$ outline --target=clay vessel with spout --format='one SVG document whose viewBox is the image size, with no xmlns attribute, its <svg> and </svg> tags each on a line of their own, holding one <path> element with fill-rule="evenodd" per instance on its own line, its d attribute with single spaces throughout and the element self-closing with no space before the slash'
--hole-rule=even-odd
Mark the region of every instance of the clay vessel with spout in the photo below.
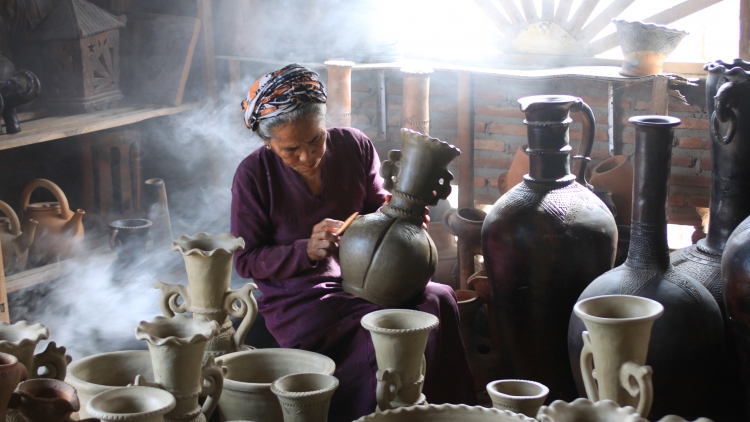
<svg viewBox="0 0 750 422">
<path fill-rule="evenodd" d="M 171 317 L 178 313 L 191 312 L 195 315 L 201 315 L 220 324 L 221 332 L 209 340 L 205 353 L 215 357 L 245 349 L 244 342 L 246 335 L 257 315 L 258 309 L 257 303 L 251 292 L 258 287 L 253 283 L 249 283 L 237 290 L 230 290 L 230 282 L 232 266 L 232 258 L 235 251 L 244 248 L 244 240 L 227 233 L 212 235 L 205 233 L 199 233 L 194 236 L 183 235 L 173 242 L 173 250 L 181 252 L 185 262 L 188 280 L 188 286 L 159 282 L 154 286 L 162 291 L 160 306 L 165 316 Z M 236 332 L 229 317 L 243 318 Z M 182 303 L 178 303 L 179 297 L 183 299 Z"/>
<path fill-rule="evenodd" d="M 29 249 L 29 262 L 35 265 L 41 265 L 70 258 L 76 255 L 83 245 L 84 231 L 82 219 L 85 212 L 79 209 L 74 213 L 69 207 L 67 197 L 57 185 L 47 179 L 35 179 L 25 186 L 21 196 L 21 208 L 24 232 L 30 230 L 31 219 L 38 222 L 34 241 Z M 58 202 L 51 202 L 29 203 L 32 192 L 39 187 L 45 188 L 54 194 Z"/>
<path fill-rule="evenodd" d="M 5 274 L 8 275 L 24 270 L 28 257 L 29 248 L 34 239 L 36 229 L 38 222 L 32 219 L 28 223 L 23 233 L 21 230 L 20 222 L 16 214 L 13 210 L 7 203 L 0 201 L 0 210 L 6 217 L 0 219 L 0 248 L 2 249 L 3 265 L 5 270 Z"/>
</svg>

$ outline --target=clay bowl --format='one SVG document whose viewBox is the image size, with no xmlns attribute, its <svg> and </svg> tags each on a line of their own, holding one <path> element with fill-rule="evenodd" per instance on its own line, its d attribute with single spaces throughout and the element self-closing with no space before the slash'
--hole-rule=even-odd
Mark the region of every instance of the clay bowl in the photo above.
<svg viewBox="0 0 750 422">
<path fill-rule="evenodd" d="M 102 393 L 92 398 L 87 405 L 88 412 L 102 422 L 138 421 L 143 422 L 161 422 L 163 415 L 175 408 L 176 401 L 173 395 L 167 391 L 152 387 L 133 386 L 117 388 Z"/>
<path fill-rule="evenodd" d="M 434 405 L 428 404 L 424 405 L 404 407 L 375 413 L 363 417 L 354 422 L 454 422 L 458 421 L 465 422 L 536 422 L 536 420 L 513 412 L 478 406 L 455 405 L 449 404 Z"/>
<path fill-rule="evenodd" d="M 81 407 L 79 415 L 81 419 L 91 417 L 87 410 L 87 404 L 94 396 L 117 387 L 124 387 L 135 382 L 136 375 L 142 375 L 148 380 L 154 380 L 151 361 L 149 351 L 127 351 L 113 352 L 94 355 L 73 362 L 68 366 L 67 375 L 65 381 L 77 390 Z"/>
<path fill-rule="evenodd" d="M 524 414 L 525 416 L 535 417 L 539 409 L 544 402 L 549 392 L 548 388 L 540 383 L 532 381 L 507 379 L 494 381 L 487 384 L 486 389 L 492 401 L 495 408 Z"/>
<path fill-rule="evenodd" d="M 271 383 L 284 376 L 299 373 L 317 373 L 333 375 L 336 367 L 333 360 L 323 355 L 308 351 L 293 349 L 270 348 L 243 351 L 227 354 L 217 359 L 217 364 L 227 368 L 218 408 L 221 421 L 260 420 L 272 422 L 284 422 L 282 410 L 278 399 L 271 390 Z"/>
</svg>

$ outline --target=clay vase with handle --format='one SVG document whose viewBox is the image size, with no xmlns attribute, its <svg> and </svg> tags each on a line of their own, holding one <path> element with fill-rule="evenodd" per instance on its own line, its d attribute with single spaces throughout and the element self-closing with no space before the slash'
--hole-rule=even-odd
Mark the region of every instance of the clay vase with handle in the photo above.
<svg viewBox="0 0 750 422">
<path fill-rule="evenodd" d="M 32 219 L 38 221 L 35 238 L 29 249 L 29 262 L 35 265 L 41 265 L 70 258 L 76 255 L 82 247 L 84 236 L 84 230 L 82 219 L 85 212 L 79 209 L 74 213 L 69 207 L 67 197 L 57 185 L 47 179 L 35 179 L 25 186 L 21 196 L 21 206 L 23 230 L 29 232 Z M 54 194 L 58 202 L 44 202 L 29 204 L 31 195 L 34 190 L 41 187 L 48 190 Z"/>
<path fill-rule="evenodd" d="M 437 204 L 439 200 L 447 198 L 451 191 L 450 181 L 454 178 L 446 166 L 461 153 L 457 148 L 439 140 L 407 129 L 401 129 L 402 149 L 390 151 L 388 159 L 381 166 L 380 173 L 384 180 L 383 187 L 392 193 L 392 200 L 379 211 L 359 217 L 348 227 L 341 240 L 339 254 L 344 291 L 385 307 L 396 307 L 406 303 L 422 292 L 435 271 L 437 263 L 437 250 L 427 231 L 422 229 L 422 215 L 426 206 Z"/>
<path fill-rule="evenodd" d="M 590 298 L 577 303 L 574 307 L 575 314 L 584 321 L 587 330 L 582 333 L 584 344 L 580 360 L 583 379 L 588 398 L 595 402 L 604 399 L 611 399 L 621 406 L 633 406 L 640 415 L 648 415 L 653 401 L 652 368 L 645 365 L 653 322 L 663 314 L 664 307 L 656 301 L 635 296 L 611 295 Z"/>
<path fill-rule="evenodd" d="M 150 382 L 140 375 L 136 377 L 135 385 L 161 388 L 174 395 L 177 402 L 175 408 L 163 416 L 166 422 L 205 422 L 210 418 L 218 403 L 223 387 L 223 377 L 226 370 L 216 364 L 212 355 L 203 363 L 207 341 L 219 334 L 219 323 L 196 314 L 193 319 L 179 313 L 172 318 L 158 317 L 149 322 L 142 321 L 136 329 L 136 340 L 147 340 L 153 368 L 154 382 Z M 207 397 L 202 407 L 198 404 L 199 396 Z"/>
<path fill-rule="evenodd" d="M 102 422 L 163 422 L 163 415 L 175 408 L 176 400 L 171 393 L 157 388 L 137 386 L 131 386 L 112 389 L 97 395 L 88 402 L 87 407 L 88 413 Z"/>
<path fill-rule="evenodd" d="M 678 118 L 666 116 L 636 116 L 629 120 L 635 127 L 635 139 L 633 205 L 630 246 L 626 263 L 600 276 L 590 284 L 580 296 L 580 301 L 596 296 L 620 294 L 643 297 L 657 301 L 664 306 L 664 315 L 654 323 L 646 361 L 657 375 L 653 377 L 654 398 L 651 415 L 655 420 L 668 414 L 678 414 L 684 417 L 695 418 L 718 409 L 704 406 L 707 401 L 716 402 L 716 376 L 723 345 L 723 324 L 718 305 L 706 288 L 693 278 L 674 270 L 670 263 L 667 244 L 666 207 L 669 183 L 671 152 L 675 127 L 682 122 Z M 571 367 L 575 373 L 581 374 L 580 366 L 584 324 L 578 316 L 571 315 L 568 335 Z M 690 382 L 683 381 L 686 368 L 690 368 Z"/>
<path fill-rule="evenodd" d="M 419 311 L 399 309 L 387 309 L 369 313 L 361 319 L 361 325 L 371 333 L 378 368 L 376 394 L 378 411 L 383 411 L 394 408 L 427 403 L 422 391 L 426 364 L 424 354 L 429 333 L 440 324 L 436 316 Z"/>
<path fill-rule="evenodd" d="M 6 421 L 7 406 L 12 395 L 19 383 L 28 379 L 28 373 L 26 367 L 18 361 L 15 356 L 5 353 L 0 353 L 0 421 Z"/>
<path fill-rule="evenodd" d="M 22 233 L 20 222 L 16 214 L 13 210 L 7 203 L 0 201 L 0 210 L 6 217 L 0 219 L 0 248 L 2 249 L 3 263 L 6 276 L 24 270 L 28 257 L 29 248 L 34 239 L 36 229 L 38 222 L 35 220 L 30 220 L 26 226 L 25 231 Z"/>
<path fill-rule="evenodd" d="M 327 422 L 331 397 L 339 385 L 338 379 L 331 375 L 315 373 L 300 373 L 284 376 L 274 381 L 271 385 L 271 391 L 277 396 L 283 411 L 284 422 Z"/>
<path fill-rule="evenodd" d="M 530 161 L 529 173 L 522 182 L 503 195 L 488 212 L 482 228 L 482 247 L 486 272 L 491 290 L 491 305 L 496 321 L 492 327 L 500 331 L 492 336 L 498 340 L 499 373 L 493 374 L 496 379 L 526 379 L 540 382 L 550 388 L 550 400 L 562 398 L 571 399 L 578 396 L 567 358 L 566 326 L 572 308 L 580 294 L 590 282 L 613 267 L 616 242 L 616 224 L 610 211 L 588 187 L 580 184 L 570 171 L 568 127 L 571 121 L 570 112 L 582 112 L 583 122 L 591 122 L 579 149 L 582 169 L 594 139 L 593 112 L 580 98 L 569 96 L 535 96 L 518 99 L 522 109 L 526 114 Z"/>
<path fill-rule="evenodd" d="M 220 324 L 222 332 L 210 339 L 206 347 L 206 355 L 217 357 L 227 353 L 245 350 L 244 342 L 246 335 L 257 315 L 258 309 L 257 303 L 251 292 L 258 287 L 253 283 L 248 283 L 238 290 L 230 290 L 230 283 L 233 255 L 235 251 L 244 248 L 244 240 L 227 233 L 212 235 L 205 233 L 199 233 L 194 236 L 184 235 L 173 242 L 173 250 L 182 253 L 187 270 L 188 286 L 169 284 L 162 282 L 157 282 L 154 287 L 162 291 L 160 305 L 164 316 L 171 317 L 178 313 L 191 312 L 195 315 L 201 315 Z M 229 317 L 243 318 L 236 332 Z M 182 303 L 178 303 L 179 297 L 183 299 Z"/>
<path fill-rule="evenodd" d="M 617 211 L 615 219 L 618 225 L 629 225 L 631 219 L 632 211 L 631 207 L 632 199 L 633 166 L 624 155 L 618 155 L 609 158 L 603 161 L 593 168 L 591 172 L 591 177 L 588 181 L 596 189 L 607 190 L 613 193 L 611 197 Z"/>
</svg>

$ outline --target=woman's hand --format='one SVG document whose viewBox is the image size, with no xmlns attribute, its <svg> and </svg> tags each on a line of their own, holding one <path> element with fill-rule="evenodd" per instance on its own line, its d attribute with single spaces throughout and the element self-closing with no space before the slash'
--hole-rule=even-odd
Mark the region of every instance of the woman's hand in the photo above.
<svg viewBox="0 0 750 422">
<path fill-rule="evenodd" d="M 312 261 L 318 261 L 326 258 L 339 248 L 340 236 L 335 235 L 334 232 L 343 225 L 342 221 L 330 219 L 325 219 L 313 227 L 312 234 L 308 242 L 307 249 L 308 258 Z"/>
<path fill-rule="evenodd" d="M 425 208 L 422 214 L 423 219 L 423 223 L 422 225 L 423 229 L 427 229 L 429 223 L 430 223 L 431 219 L 429 215 L 430 212 L 428 207 L 425 207 Z M 385 198 L 385 204 L 389 204 L 390 200 L 391 200 L 392 196 L 391 194 L 387 194 Z"/>
</svg>

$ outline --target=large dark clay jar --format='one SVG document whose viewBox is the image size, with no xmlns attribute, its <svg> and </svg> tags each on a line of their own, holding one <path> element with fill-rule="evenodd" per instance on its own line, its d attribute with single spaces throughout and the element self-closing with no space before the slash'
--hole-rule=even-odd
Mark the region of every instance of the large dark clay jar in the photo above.
<svg viewBox="0 0 750 422">
<path fill-rule="evenodd" d="M 653 367 L 654 402 L 649 419 L 658 419 L 668 414 L 676 414 L 691 420 L 701 416 L 711 416 L 710 411 L 716 402 L 714 379 L 723 344 L 723 324 L 718 305 L 706 288 L 695 279 L 674 270 L 669 259 L 666 229 L 666 208 L 674 127 L 680 124 L 679 118 L 664 116 L 638 116 L 628 120 L 636 126 L 634 165 L 635 166 L 630 247 L 625 263 L 594 280 L 585 290 L 579 300 L 601 295 L 624 294 L 649 298 L 660 302 L 665 308 L 663 316 L 654 323 L 646 364 Z M 583 344 L 582 336 L 585 326 L 576 315 L 570 317 L 569 338 L 570 362 L 576 377 L 580 379 L 580 355 Z M 586 395 L 581 382 L 579 392 Z"/>
<path fill-rule="evenodd" d="M 569 315 L 580 293 L 593 279 L 612 268 L 614 262 L 617 230 L 613 215 L 591 190 L 575 181 L 576 177 L 570 173 L 568 127 L 570 123 L 569 111 L 582 112 L 583 118 L 593 125 L 592 110 L 578 98 L 570 96 L 534 96 L 519 99 L 521 110 L 525 112 L 528 137 L 529 171 L 522 182 L 505 193 L 490 209 L 482 227 L 482 248 L 498 333 L 494 333 L 500 340 L 500 368 L 496 378 L 516 378 L 537 381 L 549 387 L 548 401 L 563 399 L 569 402 L 578 396 L 568 362 L 566 332 Z M 582 143 L 593 142 L 593 130 Z"/>
<path fill-rule="evenodd" d="M 446 199 L 451 191 L 450 181 L 454 178 L 447 168 L 448 164 L 461 153 L 458 148 L 436 139 L 407 129 L 401 129 L 402 149 L 389 151 L 389 159 L 382 163 L 380 173 L 384 180 L 383 187 L 393 194 L 391 201 L 378 212 L 363 216 L 355 220 L 342 237 L 339 254 L 344 290 L 350 293 L 385 307 L 396 307 L 404 304 L 423 291 L 435 271 L 438 257 L 436 248 L 427 231 L 422 228 L 424 207 L 428 205 L 436 205 L 440 199 Z"/>
</svg>

